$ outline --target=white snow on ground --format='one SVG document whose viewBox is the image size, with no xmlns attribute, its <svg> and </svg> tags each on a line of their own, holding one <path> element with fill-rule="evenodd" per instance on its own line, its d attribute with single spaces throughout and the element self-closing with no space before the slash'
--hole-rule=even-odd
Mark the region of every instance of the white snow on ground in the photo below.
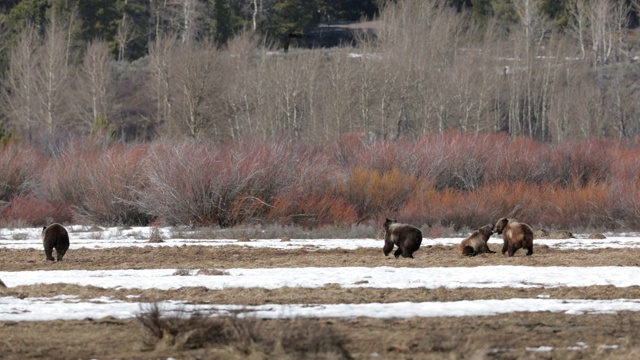
<svg viewBox="0 0 640 360">
<path fill-rule="evenodd" d="M 640 300 L 630 299 L 604 300 L 559 300 L 553 299 L 519 298 L 519 299 L 413 303 L 409 302 L 390 303 L 344 304 L 303 304 L 247 306 L 233 305 L 194 305 L 173 301 L 167 301 L 158 304 L 163 313 L 169 315 L 198 311 L 209 315 L 227 315 L 240 312 L 241 316 L 255 316 L 261 318 L 293 318 L 297 317 L 346 318 L 367 317 L 380 318 L 489 316 L 517 312 L 558 312 L 575 315 L 588 314 L 615 313 L 621 311 L 640 311 Z M 87 318 L 99 318 L 110 316 L 117 318 L 131 318 L 149 308 L 149 304 L 144 303 L 115 301 L 103 298 L 92 301 L 75 301 L 71 299 L 57 299 L 0 297 L 0 321 L 37 321 L 60 320 L 79 320 Z"/>
<path fill-rule="evenodd" d="M 254 287 L 271 289 L 285 287 L 295 287 L 312 288 L 335 284 L 348 288 L 358 287 L 379 288 L 472 288 L 496 288 L 507 287 L 522 288 L 545 287 L 579 287 L 595 285 L 609 285 L 619 287 L 640 286 L 640 267 L 538 267 L 516 266 L 480 266 L 478 267 L 425 268 L 367 267 L 315 267 L 291 268 L 223 269 L 224 275 L 197 275 L 198 270 L 191 270 L 189 275 L 176 275 L 176 269 L 111 270 L 61 270 L 39 271 L 0 272 L 0 277 L 8 287 L 27 285 L 63 283 L 106 288 L 147 289 L 151 288 L 164 290 L 185 287 L 205 287 L 211 289 L 223 289 L 231 287 L 249 288 Z"/>
<path fill-rule="evenodd" d="M 246 247 L 264 247 L 280 249 L 297 249 L 305 247 L 316 249 L 339 249 L 353 250 L 359 248 L 382 248 L 383 243 L 382 239 L 293 239 L 286 241 L 279 239 L 260 239 L 248 241 L 239 241 L 235 239 L 197 239 L 171 238 L 182 234 L 187 234 L 194 231 L 174 231 L 170 228 L 159 228 L 165 242 L 159 243 L 149 243 L 151 227 L 135 227 L 126 229 L 112 228 L 96 231 L 91 231 L 88 227 L 76 226 L 69 226 L 71 242 L 71 249 L 78 248 L 97 249 L 119 247 L 165 247 L 189 245 L 212 246 L 223 246 L 234 245 Z M 617 248 L 640 248 L 640 237 L 636 234 L 631 235 L 619 234 L 608 234 L 607 239 L 587 239 L 580 235 L 573 239 L 534 239 L 534 245 L 544 245 L 563 250 Z M 41 228 L 18 228 L 14 229 L 0 229 L 0 248 L 17 249 L 42 249 Z M 424 238 L 422 246 L 437 245 L 458 245 L 465 237 L 455 237 L 451 238 Z M 495 235 L 489 240 L 489 244 L 501 246 L 502 241 L 499 236 Z"/>
</svg>

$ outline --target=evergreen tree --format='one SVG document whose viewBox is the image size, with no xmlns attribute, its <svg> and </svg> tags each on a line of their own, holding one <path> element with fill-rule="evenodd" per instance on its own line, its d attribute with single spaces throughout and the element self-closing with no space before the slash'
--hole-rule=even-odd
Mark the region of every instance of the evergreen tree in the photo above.
<svg viewBox="0 0 640 360">
<path fill-rule="evenodd" d="M 279 0 L 274 6 L 275 13 L 273 17 L 272 25 L 269 30 L 273 33 L 279 36 L 284 35 L 289 35 L 292 33 L 303 33 L 320 22 L 319 1 L 315 0 Z"/>
<path fill-rule="evenodd" d="M 11 8 L 6 18 L 5 25 L 7 26 L 7 30 L 13 34 L 17 34 L 26 26 L 31 26 L 38 29 L 39 35 L 43 36 L 45 27 L 47 10 L 49 7 L 49 0 L 22 0 Z"/>
<path fill-rule="evenodd" d="M 213 15 L 215 28 L 213 34 L 213 39 L 217 46 L 220 47 L 226 44 L 233 32 L 232 17 L 231 11 L 226 0 L 210 0 L 210 5 L 213 1 Z"/>
<path fill-rule="evenodd" d="M 94 39 L 101 39 L 107 41 L 112 51 L 116 50 L 115 36 L 117 32 L 119 22 L 122 17 L 122 11 L 124 7 L 121 0 L 82 0 L 78 2 L 78 11 L 83 25 L 80 36 L 84 42 L 88 42 Z"/>
</svg>

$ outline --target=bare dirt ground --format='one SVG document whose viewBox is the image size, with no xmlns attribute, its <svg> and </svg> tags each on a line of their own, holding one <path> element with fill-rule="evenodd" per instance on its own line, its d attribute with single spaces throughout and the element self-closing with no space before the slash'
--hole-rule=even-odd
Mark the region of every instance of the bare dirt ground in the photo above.
<svg viewBox="0 0 640 360">
<path fill-rule="evenodd" d="M 283 336 L 267 341 L 255 335 L 245 335 L 242 341 L 219 343 L 209 341 L 193 342 L 193 332 L 164 329 L 164 337 L 152 336 L 139 320 L 106 318 L 74 321 L 24 322 L 0 322 L 0 359 L 165 359 L 172 357 L 179 359 L 340 359 L 345 358 L 368 359 L 640 359 L 640 314 L 633 312 L 611 314 L 571 315 L 541 312 L 481 317 L 460 317 L 393 319 L 306 319 L 303 328 L 313 328 L 317 325 L 344 341 L 337 350 L 329 347 L 298 353 L 285 350 Z M 384 266 L 417 267 L 509 265 L 546 266 L 639 266 L 640 250 L 620 249 L 560 251 L 547 247 L 540 240 L 530 258 L 519 252 L 511 259 L 497 253 L 468 258 L 460 256 L 453 246 L 427 246 L 418 251 L 415 259 L 384 258 L 380 249 L 330 250 L 303 249 L 285 250 L 231 246 L 219 247 L 190 246 L 101 249 L 72 249 L 61 263 L 47 263 L 42 250 L 18 250 L 0 249 L 1 271 L 82 269 L 86 270 L 167 268 L 184 269 L 207 269 L 320 266 Z M 640 298 L 640 287 L 621 288 L 598 286 L 577 288 L 497 289 L 380 289 L 360 288 L 348 289 L 330 285 L 321 288 L 239 289 L 210 290 L 205 288 L 184 288 L 173 290 L 122 290 L 56 284 L 0 288 L 0 296 L 33 297 L 49 297 L 62 294 L 88 299 L 105 296 L 124 301 L 132 301 L 128 295 L 137 295 L 136 302 L 184 300 L 196 303 L 208 303 L 258 305 L 273 303 L 343 303 L 448 301 L 482 299 L 530 298 L 535 297 L 597 299 Z M 292 320 L 259 320 L 251 329 L 260 327 L 265 334 L 275 334 Z M 323 342 L 309 335 L 306 341 Z M 294 343 L 305 343 L 305 337 L 295 339 Z M 499 251 L 499 245 L 490 244 L 493 250 Z"/>
</svg>

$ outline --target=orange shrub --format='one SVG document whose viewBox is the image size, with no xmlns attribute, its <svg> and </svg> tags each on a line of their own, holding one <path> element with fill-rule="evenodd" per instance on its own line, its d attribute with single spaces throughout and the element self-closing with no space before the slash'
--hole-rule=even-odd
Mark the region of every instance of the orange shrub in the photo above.
<svg viewBox="0 0 640 360">
<path fill-rule="evenodd" d="M 329 225 L 347 226 L 354 223 L 358 220 L 355 209 L 341 198 L 327 194 L 323 195 L 315 195 L 307 196 L 296 199 L 286 196 L 276 198 L 270 215 L 271 219 L 283 225 L 296 225 L 308 228 L 312 228 Z"/>
<path fill-rule="evenodd" d="M 417 183 L 415 176 L 401 173 L 396 167 L 389 172 L 379 173 L 378 171 L 357 166 L 351 169 L 349 177 L 338 184 L 337 191 L 338 195 L 344 198 L 356 211 L 359 223 L 369 218 L 377 219 L 385 213 L 397 211 L 406 201 L 407 199 L 415 190 Z"/>
</svg>

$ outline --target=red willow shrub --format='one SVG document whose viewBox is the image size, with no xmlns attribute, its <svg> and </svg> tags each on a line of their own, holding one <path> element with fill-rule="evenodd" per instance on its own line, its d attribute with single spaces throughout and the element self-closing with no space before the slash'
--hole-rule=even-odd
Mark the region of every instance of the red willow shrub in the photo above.
<svg viewBox="0 0 640 360">
<path fill-rule="evenodd" d="M 264 141 L 242 140 L 233 144 L 227 144 L 222 152 L 223 172 L 227 175 L 220 179 L 219 187 L 230 205 L 228 211 L 222 213 L 223 217 L 218 219 L 218 225 L 231 226 L 247 221 L 254 222 L 262 221 L 273 206 L 272 203 L 277 197 L 280 192 L 290 188 L 297 180 L 295 171 L 296 165 L 300 163 L 308 149 L 301 144 L 285 137 L 276 141 Z"/>
<path fill-rule="evenodd" d="M 97 147 L 92 144 L 78 142 L 65 149 L 59 157 L 50 160 L 43 176 L 41 190 L 45 198 L 52 203 L 65 204 L 74 208 L 74 221 L 104 224 L 147 225 L 151 217 L 145 213 L 140 211 L 137 205 L 137 201 L 143 184 L 142 179 L 144 169 L 143 162 L 146 152 L 146 146 L 142 145 L 127 146 L 123 145 L 114 145 L 108 148 Z"/>
<path fill-rule="evenodd" d="M 53 222 L 67 223 L 73 221 L 73 215 L 71 209 L 64 204 L 58 203 L 52 203 L 38 198 L 33 195 L 28 195 L 24 196 L 15 196 L 4 209 L 0 213 L 0 223 L 4 226 L 14 226 L 22 224 L 35 227 L 47 225 Z"/>
<path fill-rule="evenodd" d="M 343 166 L 338 165 L 337 157 L 334 153 L 315 148 L 297 145 L 295 159 L 289 165 L 285 171 L 292 177 L 288 185 L 280 187 L 274 197 L 266 220 L 284 225 L 301 225 L 307 227 L 330 225 L 349 225 L 357 222 L 358 217 L 354 208 L 336 192 L 337 185 L 348 178 Z"/>
<path fill-rule="evenodd" d="M 39 183 L 45 161 L 44 155 L 35 149 L 27 147 L 16 142 L 10 142 L 9 144 L 0 146 L 0 202 L 8 203 L 15 196 L 27 195 L 34 192 Z"/>
<path fill-rule="evenodd" d="M 222 227 L 232 226 L 245 222 L 261 221 L 273 207 L 272 203 L 281 189 L 288 189 L 295 180 L 294 169 L 300 153 L 298 145 L 288 139 L 279 142 L 253 141 L 246 141 L 219 146 L 206 145 L 191 143 L 155 147 L 150 153 L 146 181 L 147 185 L 142 192 L 139 206 L 151 215 L 161 218 L 171 224 L 218 225 Z"/>
<path fill-rule="evenodd" d="M 157 144 L 149 147 L 149 153 L 146 160 L 144 184 L 138 202 L 139 208 L 154 217 L 159 218 L 172 225 L 188 224 L 201 225 L 215 224 L 219 213 L 223 211 L 222 200 L 216 189 L 216 179 L 222 171 L 222 165 L 219 159 L 219 151 L 216 147 L 192 143 L 164 145 Z"/>
<path fill-rule="evenodd" d="M 416 140 L 378 141 L 364 134 L 350 134 L 336 141 L 334 146 L 315 146 L 288 138 L 255 141 L 248 139 L 222 144 L 187 142 L 164 144 L 115 145 L 106 148 L 80 142 L 72 144 L 57 157 L 45 158 L 33 149 L 3 148 L 0 154 L 0 187 L 5 205 L 15 200 L 12 208 L 0 214 L 0 221 L 23 217 L 34 223 L 50 212 L 64 218 L 65 209 L 73 210 L 73 221 L 106 224 L 146 224 L 152 221 L 174 225 L 182 224 L 232 226 L 239 224 L 273 223 L 308 227 L 362 223 L 379 225 L 383 217 L 395 217 L 402 221 L 439 228 L 476 228 L 504 216 L 518 217 L 534 226 L 580 229 L 640 229 L 640 146 L 632 140 L 590 140 L 577 143 L 543 144 L 524 138 L 511 139 L 504 134 L 472 134 L 446 132 L 422 136 Z"/>
</svg>

